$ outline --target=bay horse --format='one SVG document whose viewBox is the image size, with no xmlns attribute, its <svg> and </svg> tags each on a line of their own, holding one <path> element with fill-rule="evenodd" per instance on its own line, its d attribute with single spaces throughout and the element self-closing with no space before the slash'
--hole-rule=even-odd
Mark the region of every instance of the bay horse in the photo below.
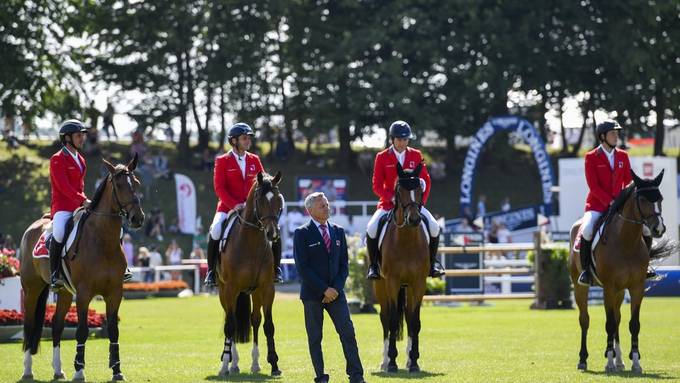
<svg viewBox="0 0 680 383">
<path fill-rule="evenodd" d="M 77 343 L 74 365 L 76 371 L 72 380 L 85 380 L 85 343 L 89 334 L 87 321 L 89 304 L 93 297 L 101 295 L 106 303 L 106 319 L 109 341 L 109 367 L 113 372 L 112 380 L 124 380 L 120 365 L 118 338 L 118 312 L 122 297 L 123 274 L 126 268 L 126 261 L 121 246 L 120 237 L 123 218 L 127 218 L 132 228 L 140 228 L 144 220 L 144 213 L 135 192 L 140 183 L 133 173 L 137 164 L 137 155 L 126 165 L 114 165 L 103 159 L 103 163 L 108 170 L 108 175 L 100 185 L 89 208 L 89 215 L 83 223 L 73 245 L 66 254 L 65 261 L 70 271 L 70 280 L 75 289 L 78 320 L 76 335 Z M 32 357 L 38 350 L 44 321 L 49 290 L 50 271 L 48 258 L 36 258 L 32 256 L 33 250 L 44 229 L 51 222 L 48 214 L 30 225 L 23 235 L 21 243 L 21 281 L 24 292 L 24 371 L 22 379 L 32 379 Z M 63 287 L 57 294 L 57 303 L 52 329 L 54 379 L 65 379 L 61 365 L 60 342 L 64 326 L 64 320 L 73 299 L 72 293 Z"/>
<path fill-rule="evenodd" d="M 645 290 L 645 282 L 650 259 L 662 259 L 677 250 L 677 242 L 673 241 L 663 240 L 653 247 L 642 239 L 643 225 L 650 229 L 654 238 L 662 237 L 666 229 L 661 216 L 661 207 L 662 195 L 658 189 L 663 177 L 663 170 L 655 179 L 643 180 L 632 171 L 633 181 L 620 194 L 612 205 L 610 215 L 602 236 L 603 238 L 594 250 L 596 274 L 603 287 L 607 338 L 605 355 L 607 359 L 605 373 L 625 370 L 619 340 L 620 309 L 624 298 L 624 290 L 628 289 L 631 301 L 631 318 L 629 324 L 631 336 L 631 350 L 628 357 L 632 360 L 632 372 L 641 373 L 638 337 L 640 326 L 639 319 L 641 304 Z M 578 369 L 587 370 L 587 334 L 589 325 L 588 302 L 589 287 L 578 284 L 578 278 L 581 271 L 580 253 L 573 248 L 580 229 L 581 219 L 572 226 L 570 233 L 570 248 L 569 267 L 575 298 L 579 311 L 579 320 L 581 331 L 581 342 Z"/>
<path fill-rule="evenodd" d="M 406 367 L 410 373 L 421 371 L 417 362 L 419 355 L 420 310 L 426 287 L 426 281 L 430 268 L 428 235 L 423 227 L 420 210 L 423 204 L 423 195 L 419 175 L 423 166 L 422 162 L 410 173 L 405 172 L 397 161 L 398 180 L 395 185 L 395 205 L 389 217 L 381 248 L 381 269 L 383 278 L 374 281 L 376 297 L 380 307 L 380 318 L 383 330 L 384 349 L 381 370 L 388 372 L 398 372 L 396 361 L 397 354 L 396 341 L 403 339 L 403 320 L 407 322 L 408 338 L 406 351 L 407 359 Z"/>
<path fill-rule="evenodd" d="M 283 199 L 278 187 L 281 177 L 280 171 L 273 177 L 265 173 L 260 172 L 248 195 L 244 210 L 239 213 L 230 231 L 229 239 L 220 253 L 218 271 L 218 284 L 220 301 L 225 313 L 224 334 L 225 338 L 223 351 L 221 357 L 222 365 L 218 375 L 222 376 L 240 372 L 238 365 L 239 358 L 235 343 L 250 343 L 252 326 L 253 340 L 251 373 L 260 372 L 259 360 L 258 337 L 259 327 L 264 313 L 264 333 L 267 339 L 267 360 L 271 366 L 271 376 L 281 375 L 278 365 L 278 357 L 275 348 L 272 310 L 275 292 L 274 283 L 274 266 L 271 242 L 280 236 L 278 221 L 283 208 Z"/>
</svg>

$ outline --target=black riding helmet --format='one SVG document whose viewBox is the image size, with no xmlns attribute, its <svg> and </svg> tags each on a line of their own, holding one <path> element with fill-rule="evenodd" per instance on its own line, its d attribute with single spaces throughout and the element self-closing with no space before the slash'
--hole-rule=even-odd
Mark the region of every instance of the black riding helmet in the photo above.
<svg viewBox="0 0 680 383">
<path fill-rule="evenodd" d="M 238 122 L 231 127 L 228 132 L 228 139 L 237 138 L 242 135 L 246 134 L 252 137 L 255 135 L 253 129 L 247 124 L 242 122 Z"/>
<path fill-rule="evenodd" d="M 79 120 L 75 119 L 70 119 L 65 121 L 60 125 L 59 132 L 59 136 L 62 143 L 66 142 L 65 141 L 65 136 L 71 134 L 80 132 L 84 132 L 84 133 L 88 132 L 88 128 Z"/>
<path fill-rule="evenodd" d="M 609 131 L 614 130 L 622 130 L 622 127 L 614 120 L 609 119 L 602 122 L 597 125 L 596 130 L 597 135 L 600 140 L 603 140 L 602 135 L 606 135 Z"/>
<path fill-rule="evenodd" d="M 416 139 L 412 132 L 410 125 L 404 121 L 399 120 L 392 123 L 389 130 L 389 136 L 392 138 L 399 138 Z"/>
</svg>

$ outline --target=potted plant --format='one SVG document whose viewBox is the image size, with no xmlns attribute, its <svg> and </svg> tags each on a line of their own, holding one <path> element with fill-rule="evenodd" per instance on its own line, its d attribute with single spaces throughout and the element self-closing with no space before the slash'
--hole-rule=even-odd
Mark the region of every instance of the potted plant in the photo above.
<svg viewBox="0 0 680 383">
<path fill-rule="evenodd" d="M 158 288 L 155 283 L 150 283 L 135 282 L 131 283 L 127 283 L 123 284 L 123 297 L 127 299 L 141 299 L 146 298 L 153 295 L 158 292 Z"/>
</svg>

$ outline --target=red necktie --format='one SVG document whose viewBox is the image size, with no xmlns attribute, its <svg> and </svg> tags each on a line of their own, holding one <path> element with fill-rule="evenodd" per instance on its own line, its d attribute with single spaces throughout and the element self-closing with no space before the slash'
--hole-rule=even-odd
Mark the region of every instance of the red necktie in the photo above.
<svg viewBox="0 0 680 383">
<path fill-rule="evenodd" d="M 322 233 L 323 241 L 324 239 L 325 246 L 328 252 L 330 253 L 331 246 L 331 242 L 329 234 L 327 230 L 327 226 L 322 224 L 320 226 Z"/>
</svg>

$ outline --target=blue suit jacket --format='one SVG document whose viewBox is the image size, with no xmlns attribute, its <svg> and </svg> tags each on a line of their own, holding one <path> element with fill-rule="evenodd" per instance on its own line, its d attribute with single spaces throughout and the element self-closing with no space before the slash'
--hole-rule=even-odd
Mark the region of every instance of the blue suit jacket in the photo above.
<svg viewBox="0 0 680 383">
<path fill-rule="evenodd" d="M 322 300 L 325 290 L 329 287 L 333 287 L 340 295 L 344 297 L 344 287 L 348 274 L 348 253 L 344 229 L 327 221 L 331 243 L 331 249 L 330 254 L 326 249 L 320 231 L 311 219 L 308 223 L 296 229 L 294 235 L 294 256 L 296 266 L 301 282 L 300 300 Z"/>
</svg>

